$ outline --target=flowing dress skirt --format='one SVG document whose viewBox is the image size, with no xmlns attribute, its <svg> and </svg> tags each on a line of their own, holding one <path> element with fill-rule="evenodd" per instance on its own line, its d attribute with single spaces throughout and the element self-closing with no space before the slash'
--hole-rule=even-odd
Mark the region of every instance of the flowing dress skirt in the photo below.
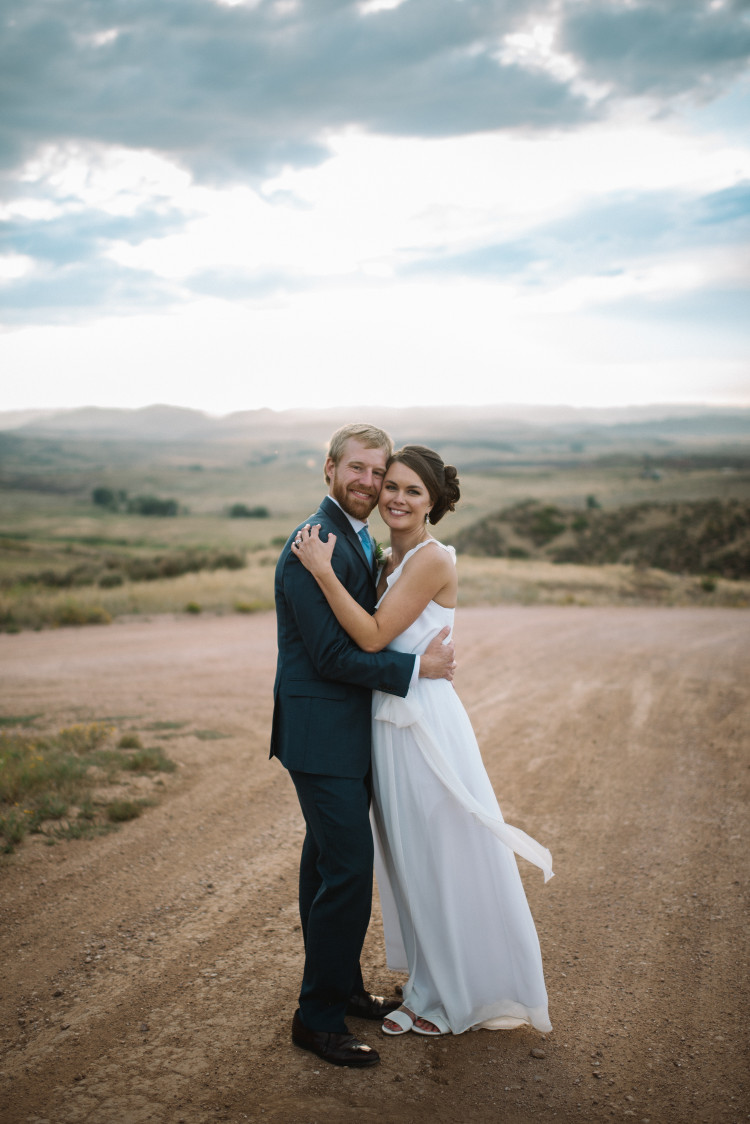
<svg viewBox="0 0 750 1124">
<path fill-rule="evenodd" d="M 526 1025 L 544 1032 L 551 1030 L 539 943 L 519 874 L 514 851 L 542 868 L 546 879 L 552 875 L 549 852 L 524 833 L 504 823 L 468 717 L 450 682 L 419 679 L 404 700 L 375 691 L 373 702 L 373 822 L 377 877 L 383 915 L 388 966 L 410 973 L 403 995 L 405 1006 L 444 1029 L 458 1034 L 472 1028 L 505 1029 Z M 439 612 L 429 634 L 443 626 Z"/>
</svg>

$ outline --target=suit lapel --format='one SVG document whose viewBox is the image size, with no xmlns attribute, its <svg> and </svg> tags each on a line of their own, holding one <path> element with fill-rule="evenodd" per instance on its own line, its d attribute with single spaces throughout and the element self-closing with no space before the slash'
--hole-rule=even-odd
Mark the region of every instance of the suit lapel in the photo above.
<svg viewBox="0 0 750 1124">
<path fill-rule="evenodd" d="M 366 555 L 360 539 L 342 509 L 328 497 L 325 497 L 321 505 L 321 509 L 336 525 L 345 536 L 364 566 L 374 583 L 375 577 L 375 559 L 371 564 Z"/>
</svg>

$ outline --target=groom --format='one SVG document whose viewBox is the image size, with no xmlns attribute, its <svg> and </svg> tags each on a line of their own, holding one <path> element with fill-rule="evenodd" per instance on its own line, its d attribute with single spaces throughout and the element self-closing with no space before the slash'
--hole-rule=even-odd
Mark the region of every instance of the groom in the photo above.
<svg viewBox="0 0 750 1124">
<path fill-rule="evenodd" d="M 349 1033 L 344 1016 L 381 1020 L 399 1005 L 399 1000 L 384 1000 L 365 991 L 359 959 L 371 912 L 373 847 L 369 818 L 371 746 L 371 692 L 375 689 L 404 697 L 417 676 L 453 679 L 453 645 L 444 643 L 446 628 L 420 657 L 386 650 L 372 655 L 359 650 L 340 627 L 313 577 L 294 556 L 290 546 L 300 528 L 290 536 L 279 557 L 275 578 L 278 645 L 271 751 L 290 772 L 307 826 L 300 867 L 299 902 L 305 953 L 305 966 L 297 1011 L 292 1024 L 292 1042 L 333 1064 L 360 1067 L 378 1064 L 379 1054 Z M 372 613 L 376 604 L 374 548 L 366 523 L 379 495 L 392 442 L 387 434 L 371 425 L 355 424 L 342 427 L 331 438 L 324 471 L 330 493 L 307 522 L 321 525 L 321 539 L 332 532 L 338 537 L 332 563 L 337 576 L 357 602 Z"/>
</svg>

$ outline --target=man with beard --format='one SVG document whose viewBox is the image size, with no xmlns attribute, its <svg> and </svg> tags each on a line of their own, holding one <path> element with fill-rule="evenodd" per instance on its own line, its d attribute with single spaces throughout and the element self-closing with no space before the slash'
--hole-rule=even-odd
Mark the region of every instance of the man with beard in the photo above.
<svg viewBox="0 0 750 1124">
<path fill-rule="evenodd" d="M 301 857 L 299 899 L 305 954 L 303 981 L 292 1027 L 292 1042 L 334 1064 L 359 1067 L 378 1064 L 379 1054 L 350 1034 L 344 1020 L 346 1016 L 380 1020 L 400 1004 L 371 994 L 365 989 L 359 959 L 370 916 L 372 893 L 373 845 L 369 819 L 371 748 L 371 693 L 374 689 L 405 697 L 414 676 L 453 679 L 453 644 L 442 644 L 449 630 L 445 628 L 421 657 L 387 650 L 371 655 L 357 648 L 339 625 L 312 575 L 295 559 L 291 546 L 299 529 L 294 530 L 281 553 L 275 574 L 278 650 L 271 751 L 290 772 L 307 828 Z M 322 540 L 331 532 L 337 537 L 332 566 L 340 580 L 360 605 L 373 613 L 377 594 L 374 547 L 366 521 L 377 502 L 392 446 L 390 436 L 373 426 L 353 423 L 338 430 L 331 439 L 324 470 L 330 493 L 306 523 L 319 524 Z"/>
</svg>

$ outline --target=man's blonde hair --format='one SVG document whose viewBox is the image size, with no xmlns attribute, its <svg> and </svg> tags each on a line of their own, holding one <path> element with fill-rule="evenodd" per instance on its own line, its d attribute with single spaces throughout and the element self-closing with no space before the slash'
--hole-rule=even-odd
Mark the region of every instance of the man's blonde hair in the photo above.
<svg viewBox="0 0 750 1124">
<path fill-rule="evenodd" d="M 391 457 L 393 450 L 393 442 L 390 436 L 380 428 L 367 423 L 350 423 L 339 428 L 330 439 L 327 455 L 337 466 L 343 454 L 347 441 L 354 439 L 367 448 L 378 448 L 384 451 L 386 458 Z M 331 483 L 327 473 L 325 479 L 327 484 Z"/>
</svg>

